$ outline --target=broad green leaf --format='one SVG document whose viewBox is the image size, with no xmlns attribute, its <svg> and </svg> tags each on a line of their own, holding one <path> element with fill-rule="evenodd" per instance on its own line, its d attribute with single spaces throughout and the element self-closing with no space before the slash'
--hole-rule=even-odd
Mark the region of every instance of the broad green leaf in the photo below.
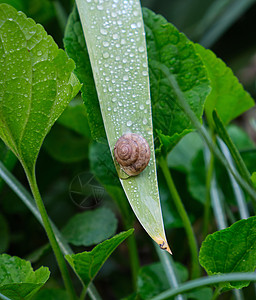
<svg viewBox="0 0 256 300">
<path fill-rule="evenodd" d="M 154 150 L 148 70 L 144 28 L 139 0 L 128 2 L 120 1 L 116 3 L 105 1 L 100 4 L 78 0 L 76 2 L 82 24 L 95 82 L 104 124 L 111 154 L 112 154 L 116 141 L 124 134 L 130 132 L 137 133 L 144 137 L 149 145 L 151 153 L 150 162 L 146 169 L 139 176 L 130 177 L 126 180 L 120 179 L 122 185 L 129 201 L 137 217 L 150 236 L 160 245 L 170 252 L 164 230 L 158 191 Z M 108 20 L 107 24 L 104 20 Z"/>
<path fill-rule="evenodd" d="M 92 136 L 94 140 L 98 140 L 105 137 L 105 132 L 99 105 L 98 98 L 93 77 L 91 66 L 87 49 L 82 28 L 79 17 L 75 6 L 72 12 L 69 17 L 65 32 L 64 42 L 65 48 L 68 54 L 76 63 L 76 67 L 74 71 L 80 81 L 83 85 L 81 89 L 82 95 L 85 105 L 88 116 L 88 120 L 90 127 Z"/>
<path fill-rule="evenodd" d="M 152 263 L 154 264 L 147 265 L 143 267 L 139 271 L 137 284 L 138 293 L 141 299 L 150 299 L 171 287 L 166 277 L 165 272 L 161 263 Z M 188 278 L 188 272 L 186 268 L 182 265 L 178 263 L 175 263 L 176 272 L 180 282 L 185 282 Z"/>
<path fill-rule="evenodd" d="M 6 219 L 1 213 L 0 216 L 0 253 L 1 253 L 5 252 L 8 248 L 9 244 L 9 227 Z"/>
<path fill-rule="evenodd" d="M 84 252 L 76 254 L 70 255 L 66 255 L 66 258 L 72 266 L 84 283 L 87 288 L 89 284 L 92 281 L 99 271 L 102 266 L 115 249 L 128 237 L 132 234 L 134 230 L 130 229 L 130 230 L 126 231 L 114 236 L 114 237 L 99 244 L 90 252 Z"/>
<path fill-rule="evenodd" d="M 50 274 L 48 268 L 42 267 L 35 271 L 34 272 L 31 266 L 31 263 L 17 257 L 12 257 L 6 254 L 2 254 L 0 257 L 0 293 L 14 300 L 29 299 L 41 288 L 48 279 Z"/>
<path fill-rule="evenodd" d="M 88 157 L 89 140 L 79 134 L 79 135 L 69 129 L 58 124 L 55 124 L 52 128 L 44 141 L 43 145 L 49 155 L 50 155 L 55 159 L 61 162 L 66 163 L 70 163 L 82 161 Z"/>
<path fill-rule="evenodd" d="M 208 50 L 197 44 L 195 46 L 203 61 L 207 68 L 207 69 L 211 83 L 212 90 L 210 94 L 207 98 L 205 105 L 205 110 L 207 117 L 207 119 L 211 126 L 213 126 L 212 113 L 214 109 L 216 109 L 221 119 L 223 120 L 224 124 L 228 124 L 232 120 L 250 108 L 254 106 L 254 102 L 250 95 L 244 90 L 242 85 L 238 81 L 238 80 L 234 75 L 231 69 L 227 67 L 225 63 L 215 55 L 212 51 Z"/>
<path fill-rule="evenodd" d="M 243 272 L 253 272 L 256 267 L 256 217 L 250 217 L 250 218 L 238 221 L 226 229 L 218 231 L 207 236 L 201 247 L 199 257 L 200 264 L 203 266 L 209 275 L 224 273 Z M 229 288 L 241 288 L 248 285 L 250 282 L 228 282 L 230 283 L 223 284 L 222 287 Z"/>
<path fill-rule="evenodd" d="M 67 57 L 64 51 L 59 49 L 50 36 L 48 36 L 42 26 L 35 24 L 33 20 L 27 18 L 24 14 L 5 4 L 0 4 L 0 72 L 2 75 L 0 81 L 0 136 L 4 141 L 20 160 L 26 169 L 32 171 L 35 165 L 36 159 L 43 140 L 53 124 L 63 111 L 73 96 L 78 92 L 80 85 L 72 72 L 74 68 L 74 62 Z"/>
<path fill-rule="evenodd" d="M 81 98 L 76 98 L 72 100 L 59 118 L 58 123 L 70 129 L 71 129 L 77 133 L 82 135 L 87 138 L 90 138 L 90 132 L 87 117 L 85 106 L 82 102 Z"/>
<path fill-rule="evenodd" d="M 69 298 L 66 292 L 66 291 L 59 289 L 44 289 L 40 291 L 31 299 L 34 300 L 69 300 Z"/>
<path fill-rule="evenodd" d="M 201 121 L 205 100 L 210 91 L 209 82 L 207 75 L 206 69 L 195 50 L 192 42 L 188 40 L 186 36 L 178 31 L 173 25 L 169 23 L 160 15 L 156 15 L 148 9 L 143 10 L 147 43 L 148 59 L 150 74 L 150 81 L 154 127 L 156 130 L 161 143 L 167 153 L 174 147 L 183 136 L 192 130 L 192 126 L 189 119 L 181 108 L 179 107 L 177 99 L 172 87 L 168 81 L 165 74 L 161 70 L 161 65 L 167 67 L 170 73 L 174 75 L 185 98 L 193 111 Z"/>
<path fill-rule="evenodd" d="M 68 223 L 64 228 L 62 233 L 66 237 L 67 241 L 74 245 L 79 246 L 89 246 L 97 244 L 101 242 L 115 234 L 117 227 L 117 220 L 113 212 L 109 208 L 101 207 L 103 208 L 98 208 L 91 211 L 87 211 L 76 215 L 70 219 Z"/>
</svg>

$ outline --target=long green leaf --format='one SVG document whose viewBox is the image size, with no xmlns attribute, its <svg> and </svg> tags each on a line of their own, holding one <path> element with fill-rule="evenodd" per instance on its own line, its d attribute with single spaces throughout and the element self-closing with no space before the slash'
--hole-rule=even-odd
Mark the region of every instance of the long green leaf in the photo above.
<svg viewBox="0 0 256 300">
<path fill-rule="evenodd" d="M 124 180 L 120 179 L 129 201 L 137 217 L 150 236 L 160 245 L 164 245 L 169 250 L 164 231 L 158 191 L 154 151 L 153 134 L 150 99 L 149 81 L 145 37 L 142 15 L 139 1 L 104 1 L 97 3 L 90 1 L 76 0 L 77 5 L 85 37 L 91 63 L 102 115 L 111 153 L 117 140 L 124 134 L 130 132 L 137 133 L 143 136 L 149 144 L 151 152 L 150 164 L 140 175 Z"/>
</svg>

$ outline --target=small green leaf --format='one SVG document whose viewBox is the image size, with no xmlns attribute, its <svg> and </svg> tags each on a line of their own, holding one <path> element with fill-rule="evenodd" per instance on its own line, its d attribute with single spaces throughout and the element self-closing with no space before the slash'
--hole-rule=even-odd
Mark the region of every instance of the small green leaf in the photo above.
<svg viewBox="0 0 256 300">
<path fill-rule="evenodd" d="M 173 25 L 169 23 L 160 15 L 156 15 L 148 9 L 143 9 L 143 13 L 145 26 L 150 76 L 150 87 L 152 100 L 153 124 L 167 153 L 173 148 L 183 136 L 192 130 L 192 127 L 189 119 L 181 108 L 179 107 L 177 99 L 172 87 L 166 78 L 166 76 L 160 69 L 162 64 L 167 67 L 170 73 L 174 75 L 183 94 L 191 108 L 199 119 L 202 117 L 205 100 L 210 91 L 209 82 L 207 75 L 206 69 L 197 53 L 195 51 L 193 43 L 188 40 L 186 36 L 178 31 Z"/>
<path fill-rule="evenodd" d="M 41 288 L 48 279 L 50 274 L 48 268 L 42 267 L 35 271 L 33 271 L 30 262 L 24 260 L 17 257 L 12 257 L 6 254 L 2 254 L 0 257 L 0 293 L 14 300 L 29 299 Z"/>
<path fill-rule="evenodd" d="M 199 257 L 200 264 L 203 266 L 209 275 L 224 273 L 243 272 L 253 272 L 256 267 L 256 217 L 250 217 L 250 218 L 236 222 L 227 229 L 221 230 L 207 236 L 201 247 Z M 250 282 L 238 282 L 234 283 L 230 282 L 229 283 L 223 284 L 222 287 L 229 288 L 241 288 L 248 285 Z"/>
<path fill-rule="evenodd" d="M 77 10 L 75 6 L 69 17 L 65 32 L 64 42 L 65 48 L 68 54 L 76 63 L 76 68 L 74 71 L 80 81 L 83 85 L 81 89 L 82 95 L 84 101 L 88 116 L 88 120 L 90 127 L 92 136 L 94 140 L 98 140 L 105 137 L 105 132 L 99 105 L 98 98 L 93 77 L 91 66 L 87 49 L 82 28 Z"/>
<path fill-rule="evenodd" d="M 51 37 L 47 35 L 42 26 L 35 24 L 33 20 L 29 19 L 22 13 L 5 4 L 0 4 L 0 55 L 1 59 L 0 64 L 0 72 L 2 75 L 0 81 L 0 136 L 28 170 L 33 170 L 37 156 L 44 138 L 54 123 L 64 110 L 74 94 L 78 90 L 80 86 L 72 73 L 74 66 L 74 62 L 68 58 L 64 51 L 59 49 Z"/>
<path fill-rule="evenodd" d="M 9 227 L 7 221 L 3 215 L 1 213 L 0 215 L 0 253 L 1 253 L 5 252 L 8 248 L 9 244 Z"/>
<path fill-rule="evenodd" d="M 77 246 L 89 246 L 97 244 L 101 242 L 115 234 L 117 227 L 118 222 L 113 212 L 109 208 L 101 207 L 103 208 L 98 208 L 91 211 L 87 211 L 76 215 L 70 219 L 68 223 L 63 230 L 63 234 L 67 240 L 69 242 Z"/>
<path fill-rule="evenodd" d="M 69 300 L 69 298 L 66 292 L 66 291 L 59 289 L 44 289 L 40 291 L 33 297 L 33 299 L 31 300 Z"/>
<path fill-rule="evenodd" d="M 43 145 L 47 152 L 50 156 L 59 161 L 65 163 L 72 163 L 81 161 L 87 158 L 88 154 L 89 140 L 79 134 L 79 135 L 65 127 L 58 124 L 55 124 L 51 129 L 44 142 Z"/>
<path fill-rule="evenodd" d="M 223 120 L 224 124 L 228 124 L 232 120 L 250 108 L 254 106 L 254 102 L 250 95 L 244 90 L 242 85 L 238 81 L 237 77 L 235 77 L 231 69 L 227 67 L 225 63 L 221 59 L 217 58 L 215 54 L 211 51 L 204 48 L 200 45 L 196 43 L 195 47 L 202 59 L 207 69 L 208 73 L 211 83 L 212 90 L 210 94 L 207 98 L 205 105 L 205 110 L 207 117 L 207 119 L 211 126 L 213 126 L 212 111 L 216 109 L 221 119 Z"/>
<path fill-rule="evenodd" d="M 102 266 L 115 249 L 129 236 L 133 233 L 134 229 L 129 229 L 131 230 L 126 231 L 114 236 L 114 237 L 99 244 L 90 252 L 86 252 L 70 255 L 66 255 L 66 258 L 83 281 L 86 287 L 88 287 L 89 283 L 92 281 L 99 271 Z"/>
</svg>

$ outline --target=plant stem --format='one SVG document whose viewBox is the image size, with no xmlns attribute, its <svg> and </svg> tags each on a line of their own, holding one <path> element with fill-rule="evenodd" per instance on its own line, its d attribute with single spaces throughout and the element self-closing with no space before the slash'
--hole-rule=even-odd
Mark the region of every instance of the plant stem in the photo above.
<svg viewBox="0 0 256 300">
<path fill-rule="evenodd" d="M 174 183 L 170 172 L 168 168 L 166 159 L 162 156 L 159 159 L 159 164 L 162 170 L 164 175 L 170 192 L 178 212 L 182 220 L 184 228 L 186 232 L 188 238 L 189 248 L 190 246 L 191 258 L 192 268 L 191 277 L 194 278 L 199 277 L 201 272 L 198 260 L 198 249 L 196 240 L 194 232 L 188 216 L 176 188 Z"/>
<path fill-rule="evenodd" d="M 221 287 L 217 287 L 214 292 L 213 296 L 212 296 L 211 300 L 213 300 L 217 299 L 220 294 L 221 290 Z"/>
<path fill-rule="evenodd" d="M 212 177 L 213 172 L 214 168 L 214 156 L 212 152 L 211 151 L 210 161 L 207 169 L 206 180 L 206 201 L 204 207 L 204 215 L 203 234 L 203 239 L 207 236 L 210 219 L 210 218 L 211 198 L 210 193 Z"/>
<path fill-rule="evenodd" d="M 239 272 L 241 273 L 236 273 L 220 275 L 221 274 L 215 275 L 213 275 L 196 279 L 182 284 L 177 288 L 167 290 L 164 292 L 160 294 L 155 297 L 151 298 L 151 300 L 161 300 L 168 299 L 175 296 L 192 290 L 198 288 L 211 285 L 215 285 L 219 283 L 241 281 L 256 281 L 256 274 L 251 272 L 246 273 L 244 272 Z"/>
<path fill-rule="evenodd" d="M 36 180 L 35 171 L 31 172 L 24 166 L 23 166 L 27 176 L 31 190 L 42 219 L 43 225 L 54 253 L 61 273 L 64 283 L 65 286 L 70 299 L 74 300 L 78 298 L 77 297 L 73 286 L 67 266 L 63 255 L 58 244 L 48 217 L 45 207 L 40 194 Z"/>
<path fill-rule="evenodd" d="M 127 238 L 127 243 L 129 251 L 131 267 L 133 282 L 133 286 L 136 291 L 137 285 L 137 278 L 139 267 L 139 260 L 137 248 L 135 239 L 134 234 Z M 130 229 L 132 227 L 130 227 L 126 229 Z"/>
<path fill-rule="evenodd" d="M 0 160 L 0 176 L 12 190 L 23 202 L 32 213 L 41 225 L 43 226 L 43 222 L 40 214 L 32 196 L 4 165 Z M 51 225 L 57 241 L 62 252 L 64 256 L 68 254 L 70 255 L 74 253 L 58 229 L 53 222 L 49 219 Z M 91 282 L 87 290 L 89 295 L 92 300 L 102 300 L 98 292 Z M 84 286 L 83 282 L 80 279 L 82 286 Z"/>
<path fill-rule="evenodd" d="M 0 294 L 0 299 L 5 300 L 12 300 L 1 293 Z"/>
</svg>

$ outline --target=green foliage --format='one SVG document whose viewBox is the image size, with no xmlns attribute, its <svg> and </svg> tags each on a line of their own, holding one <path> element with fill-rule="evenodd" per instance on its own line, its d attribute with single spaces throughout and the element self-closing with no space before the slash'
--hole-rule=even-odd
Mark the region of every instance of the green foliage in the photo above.
<svg viewBox="0 0 256 300">
<path fill-rule="evenodd" d="M 205 105 L 205 110 L 208 122 L 209 122 L 210 126 L 213 126 L 212 113 L 215 108 L 216 110 L 222 120 L 223 120 L 224 124 L 228 124 L 232 120 L 253 106 L 254 106 L 254 102 L 250 95 L 245 91 L 243 87 L 238 81 L 237 76 L 236 78 L 230 68 L 228 68 L 222 60 L 216 57 L 216 56 L 212 51 L 208 50 L 197 44 L 195 45 L 196 49 L 200 55 L 207 69 L 211 83 L 212 88 L 211 92 L 207 98 Z"/>
<path fill-rule="evenodd" d="M 111 210 L 107 208 L 102 207 L 93 210 L 84 212 L 76 215 L 71 218 L 68 223 L 63 230 L 63 234 L 67 240 L 69 242 L 77 246 L 89 246 L 97 244 L 101 242 L 115 234 L 117 227 L 117 220 L 115 216 Z"/>
<path fill-rule="evenodd" d="M 133 229 L 120 233 L 112 238 L 103 242 L 95 247 L 92 251 L 88 252 L 84 252 L 76 254 L 71 255 L 67 255 L 66 258 L 71 264 L 75 270 L 82 280 L 85 286 L 88 287 L 89 283 L 92 281 L 99 271 L 102 266 L 115 249 L 128 237 L 133 233 Z"/>
<path fill-rule="evenodd" d="M 0 83 L 0 97 L 1 101 L 0 108 L 0 136 L 15 154 L 26 168 L 30 170 L 34 168 L 35 162 L 43 140 L 53 124 L 63 111 L 71 99 L 78 91 L 80 87 L 72 72 L 74 68 L 74 64 L 66 55 L 63 50 L 59 50 L 51 37 L 47 35 L 43 28 L 39 25 L 36 25 L 33 20 L 29 19 L 22 13 L 16 11 L 11 7 L 1 3 L 0 8 L 0 33 L 2 37 L 2 42 L 0 46 L 0 52 L 1 60 L 0 71 L 2 75 Z"/>
<path fill-rule="evenodd" d="M 192 130 L 192 127 L 189 119 L 184 112 L 178 105 L 177 98 L 165 75 L 161 70 L 161 65 L 166 66 L 170 73 L 174 75 L 180 88 L 184 95 L 187 102 L 197 117 L 201 120 L 205 100 L 210 91 L 209 83 L 206 70 L 203 64 L 195 50 L 192 42 L 187 39 L 185 35 L 179 32 L 173 25 L 169 23 L 160 15 L 156 15 L 148 9 L 143 10 L 145 26 L 149 66 L 150 72 L 150 77 L 153 117 L 154 126 L 158 134 L 161 143 L 167 152 L 171 150 L 183 136 Z"/>
<path fill-rule="evenodd" d="M 30 262 L 24 260 L 17 257 L 12 257 L 6 254 L 2 254 L 0 257 L 0 293 L 14 300 L 29 299 L 41 288 L 48 279 L 50 274 L 48 268 L 42 267 L 35 271 L 33 271 Z"/>
<path fill-rule="evenodd" d="M 203 266 L 209 275 L 224 273 L 243 272 L 253 272 L 256 267 L 255 261 L 256 253 L 256 217 L 251 217 L 248 219 L 238 221 L 226 229 L 219 231 L 207 236 L 201 247 L 199 257 L 200 264 Z M 229 288 L 241 288 L 249 284 L 249 282 L 230 282 L 222 285 L 222 287 Z"/>
</svg>

